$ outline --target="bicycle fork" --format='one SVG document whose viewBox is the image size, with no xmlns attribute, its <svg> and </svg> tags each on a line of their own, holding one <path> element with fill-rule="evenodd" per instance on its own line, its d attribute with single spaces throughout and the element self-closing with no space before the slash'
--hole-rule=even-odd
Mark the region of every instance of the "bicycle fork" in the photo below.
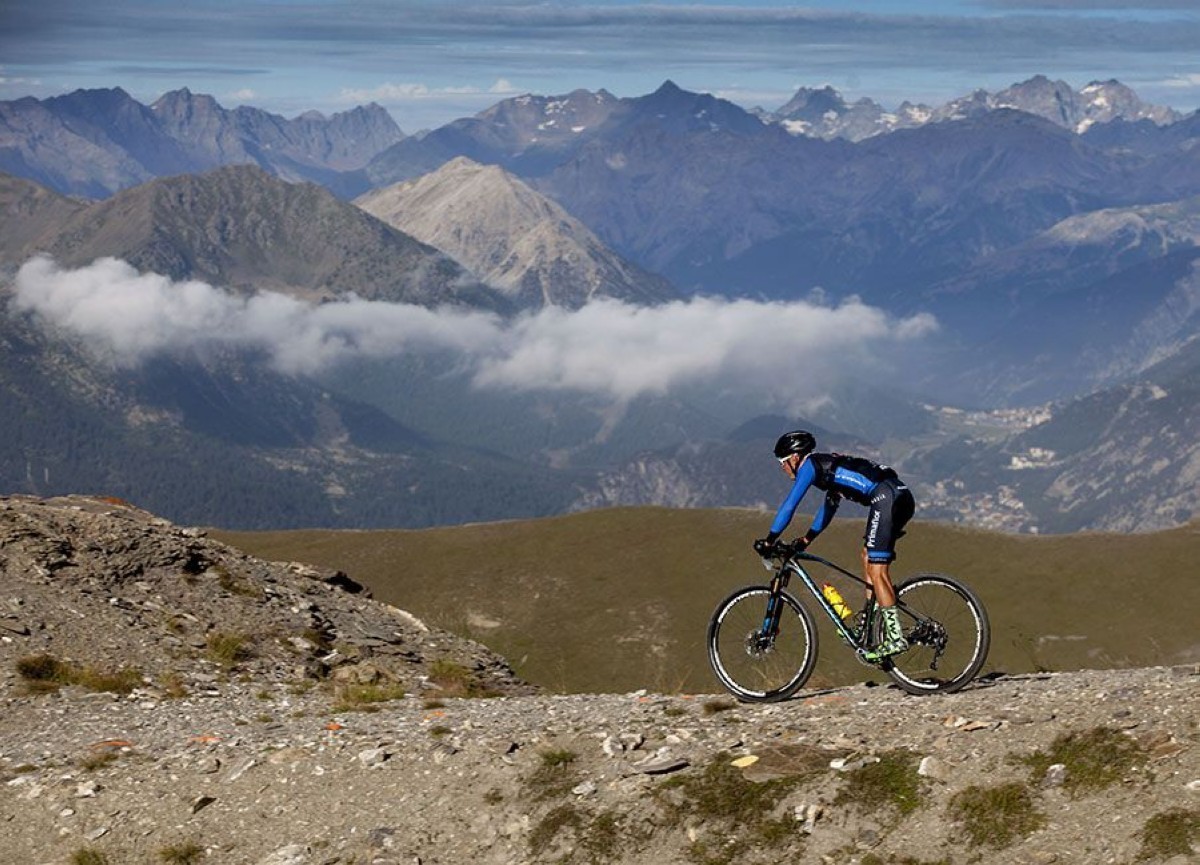
<svg viewBox="0 0 1200 865">
<path fill-rule="evenodd" d="M 788 580 L 786 572 L 782 571 L 775 575 L 771 581 L 766 613 L 759 635 L 763 647 L 773 643 L 778 634 L 783 604 L 782 591 L 787 586 Z"/>
</svg>

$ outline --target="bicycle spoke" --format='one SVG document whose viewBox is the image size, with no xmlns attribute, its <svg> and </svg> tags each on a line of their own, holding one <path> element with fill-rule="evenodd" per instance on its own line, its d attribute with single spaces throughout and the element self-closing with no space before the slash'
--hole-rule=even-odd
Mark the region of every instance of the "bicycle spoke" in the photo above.
<svg viewBox="0 0 1200 865">
<path fill-rule="evenodd" d="M 770 591 L 765 587 L 753 587 L 737 592 L 718 607 L 709 629 L 709 655 L 714 671 L 725 687 L 740 698 L 753 701 L 767 701 L 785 698 L 799 689 L 810 674 L 816 659 L 815 629 L 808 611 L 786 593 L 782 597 L 782 611 L 777 635 L 763 635 L 763 625 Z"/>
<path fill-rule="evenodd" d="M 885 662 L 884 668 L 901 687 L 914 693 L 943 692 L 957 690 L 970 681 L 983 665 L 988 649 L 990 630 L 982 604 L 967 588 L 944 576 L 928 574 L 909 581 L 897 589 L 901 610 L 901 621 L 911 648 Z"/>
</svg>

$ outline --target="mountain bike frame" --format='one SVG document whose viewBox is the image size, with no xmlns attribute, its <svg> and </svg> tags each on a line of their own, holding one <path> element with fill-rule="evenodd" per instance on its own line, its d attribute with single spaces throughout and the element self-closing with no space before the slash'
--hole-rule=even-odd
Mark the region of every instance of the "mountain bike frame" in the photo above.
<svg viewBox="0 0 1200 865">
<path fill-rule="evenodd" d="M 789 584 L 792 574 L 798 576 L 817 604 L 826 614 L 844 641 L 855 650 L 856 656 L 864 663 L 875 666 L 876 662 L 869 661 L 863 656 L 869 648 L 870 636 L 877 609 L 871 584 L 861 577 L 830 561 L 805 551 L 792 551 L 777 566 L 772 559 L 763 558 L 764 566 L 775 572 L 770 585 L 770 592 L 761 635 L 766 643 L 772 643 L 778 634 L 783 605 L 781 593 Z M 825 566 L 861 585 L 870 592 L 870 599 L 863 607 L 861 632 L 856 633 L 834 609 L 825 597 L 814 579 L 800 563 L 801 560 L 811 561 Z"/>
</svg>

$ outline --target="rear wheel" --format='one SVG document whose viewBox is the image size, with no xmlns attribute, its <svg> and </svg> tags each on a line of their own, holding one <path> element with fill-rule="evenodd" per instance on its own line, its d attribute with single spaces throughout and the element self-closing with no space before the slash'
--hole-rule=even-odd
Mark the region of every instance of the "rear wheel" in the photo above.
<svg viewBox="0 0 1200 865">
<path fill-rule="evenodd" d="M 713 670 L 723 686 L 742 701 L 767 702 L 785 699 L 800 689 L 811 674 L 817 659 L 816 627 L 810 611 L 785 591 L 780 596 L 782 607 L 776 635 L 764 635 L 763 631 L 770 591 L 766 586 L 741 588 L 720 604 L 714 613 L 708 631 L 708 653 Z"/>
<path fill-rule="evenodd" d="M 983 604 L 970 589 L 945 575 L 925 574 L 910 579 L 896 589 L 900 621 L 910 648 L 904 653 L 885 659 L 881 666 L 902 689 L 915 694 L 956 692 L 973 679 L 985 663 L 990 643 L 990 626 Z"/>
</svg>

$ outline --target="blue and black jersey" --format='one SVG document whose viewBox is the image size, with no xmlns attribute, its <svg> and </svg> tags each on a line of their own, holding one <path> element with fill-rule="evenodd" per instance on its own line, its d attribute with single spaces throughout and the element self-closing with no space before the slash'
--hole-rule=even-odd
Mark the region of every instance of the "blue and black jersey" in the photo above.
<svg viewBox="0 0 1200 865">
<path fill-rule="evenodd" d="M 772 539 L 779 537 L 791 521 L 800 503 L 812 486 L 824 491 L 826 496 L 807 534 L 810 541 L 821 533 L 833 518 L 843 497 L 870 508 L 866 541 L 872 559 L 884 561 L 894 557 L 894 541 L 903 533 L 902 528 L 911 516 L 913 509 L 911 495 L 893 470 L 864 458 L 829 453 L 812 453 L 800 466 L 790 493 L 777 512 L 768 537 Z M 884 508 L 889 512 L 885 515 L 881 513 Z M 898 504 L 898 513 L 892 514 Z"/>
</svg>

